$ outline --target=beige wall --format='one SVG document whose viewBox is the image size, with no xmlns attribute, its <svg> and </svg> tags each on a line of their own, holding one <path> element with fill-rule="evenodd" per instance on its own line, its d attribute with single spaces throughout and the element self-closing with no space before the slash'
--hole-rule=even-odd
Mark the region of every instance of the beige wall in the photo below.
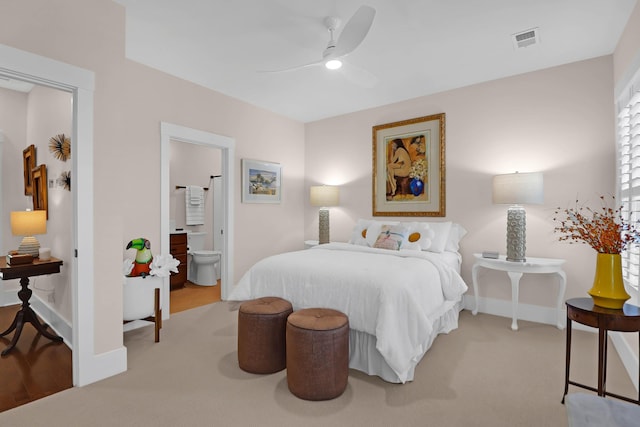
<svg viewBox="0 0 640 427">
<path fill-rule="evenodd" d="M 2 209 L 2 219 L 0 249 L 4 255 L 11 247 L 16 248 L 20 241 L 17 237 L 12 236 L 10 228 L 10 211 L 21 210 L 31 206 L 30 201 L 24 194 L 23 177 L 23 167 L 22 163 L 23 151 L 26 146 L 27 130 L 27 114 L 28 94 L 11 90 L 0 88 L 0 126 L 4 139 L 1 156 L 2 162 L 2 199 L 1 203 Z"/>
<path fill-rule="evenodd" d="M 22 238 L 11 234 L 9 215 L 11 211 L 29 209 L 33 207 L 32 196 L 24 196 L 22 151 L 32 143 L 36 149 L 36 165 L 45 164 L 47 168 L 48 179 L 54 182 L 48 189 L 49 214 L 46 234 L 37 236 L 41 246 L 51 248 L 53 256 L 64 259 L 70 259 L 72 248 L 71 238 L 72 214 L 71 193 L 57 185 L 56 181 L 62 172 L 71 170 L 71 161 L 64 162 L 54 158 L 48 147 L 50 137 L 63 133 L 68 136 L 71 130 L 71 94 L 37 85 L 29 94 L 2 89 L 0 91 L 0 103 L 2 110 L 2 126 L 8 126 L 8 136 L 3 149 L 3 201 L 2 206 L 3 212 L 2 233 L 4 237 L 0 250 L 4 253 L 18 247 Z M 33 291 L 70 323 L 72 317 L 71 298 L 71 273 L 69 268 L 63 268 L 60 274 L 41 277 L 34 281 Z M 7 290 L 19 288 L 18 280 L 0 283 L 1 287 Z"/>
<path fill-rule="evenodd" d="M 633 11 L 621 36 L 613 56 L 614 68 L 614 77 L 616 85 L 622 82 L 626 76 L 626 78 L 630 77 L 629 73 L 633 72 L 636 67 L 640 66 L 640 3 L 638 3 Z"/>
<path fill-rule="evenodd" d="M 49 138 L 59 134 L 71 135 L 72 121 L 72 97 L 70 93 L 41 86 L 35 86 L 28 96 L 27 145 L 33 144 L 36 148 L 37 165 L 47 165 L 47 176 L 49 181 L 53 181 L 53 186 L 48 185 L 48 208 L 47 233 L 37 237 L 42 247 L 50 247 L 52 256 L 68 261 L 66 267 L 62 268 L 60 274 L 37 278 L 35 282 L 35 292 L 65 319 L 70 323 L 72 319 L 72 282 L 70 261 L 73 251 L 72 234 L 73 210 L 72 193 L 55 183 L 63 171 L 71 171 L 71 160 L 63 161 L 55 158 L 49 149 Z M 73 155 L 74 145 L 72 140 L 71 145 L 71 155 Z M 32 207 L 32 200 L 29 200 L 29 207 Z M 20 175 L 14 175 L 19 179 Z"/>
<path fill-rule="evenodd" d="M 209 176 L 221 175 L 221 150 L 214 148 L 184 142 L 170 141 L 170 193 L 169 212 L 170 218 L 174 220 L 176 228 L 181 228 L 187 231 L 201 231 L 207 233 L 205 250 L 213 250 L 213 236 L 212 232 L 213 220 L 213 203 L 214 199 L 213 182 Z M 196 185 L 210 189 L 205 192 L 205 220 L 203 225 L 186 225 L 185 188 L 176 189 L 176 186 L 184 187 L 190 185 Z"/>
<path fill-rule="evenodd" d="M 282 203 L 278 205 L 253 205 L 240 203 L 239 186 L 235 198 L 235 263 L 234 274 L 237 279 L 253 263 L 266 255 L 303 247 L 303 225 L 304 125 L 127 60 L 124 55 L 125 21 L 124 8 L 108 0 L 62 1 L 30 0 L 3 2 L 0 11 L 0 43 L 87 69 L 95 73 L 94 113 L 94 181 L 96 341 L 96 354 L 105 352 L 122 346 L 122 331 L 118 308 L 122 303 L 120 283 L 125 246 L 132 236 L 145 236 L 153 242 L 160 242 L 160 122 L 165 121 L 234 138 L 236 143 L 235 182 L 240 183 L 240 159 L 245 157 L 282 163 L 284 183 Z M 122 247 L 121 254 L 100 249 Z"/>
<path fill-rule="evenodd" d="M 372 126 L 439 113 L 446 113 L 446 219 L 461 223 L 469 232 L 462 242 L 463 277 L 470 286 L 473 254 L 485 250 L 505 251 L 506 206 L 491 204 L 491 176 L 502 173 L 542 171 L 544 175 L 545 205 L 527 207 L 527 255 L 533 256 L 565 258 L 568 277 L 567 297 L 584 296 L 592 283 L 595 252 L 583 246 L 557 243 L 552 219 L 554 208 L 571 204 L 577 197 L 596 202 L 599 194 L 614 194 L 614 148 L 612 88 L 612 59 L 608 56 L 463 88 L 313 123 L 307 124 L 306 174 L 309 186 L 319 182 L 341 184 L 341 206 L 331 210 L 332 240 L 347 240 L 356 218 L 371 218 Z M 557 284 L 547 277 L 528 275 L 521 280 L 520 302 L 553 307 L 557 296 Z M 481 278 L 481 296 L 510 300 L 511 290 L 506 274 L 485 272 Z M 305 238 L 317 237 L 317 209 L 306 206 Z"/>
</svg>

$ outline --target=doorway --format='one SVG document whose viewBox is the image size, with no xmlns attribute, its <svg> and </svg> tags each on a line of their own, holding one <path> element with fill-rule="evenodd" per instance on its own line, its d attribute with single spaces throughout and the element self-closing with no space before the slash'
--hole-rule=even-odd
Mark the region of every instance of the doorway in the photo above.
<svg viewBox="0 0 640 427">
<path fill-rule="evenodd" d="M 97 357 L 94 353 L 94 340 L 95 310 L 93 273 L 94 269 L 93 252 L 94 241 L 93 210 L 93 107 L 94 73 L 80 68 L 4 45 L 0 45 L 0 75 L 8 78 L 46 86 L 70 92 L 73 96 L 73 121 L 71 139 L 75 142 L 75 155 L 71 157 L 74 181 L 77 185 L 72 186 L 73 204 L 72 212 L 74 256 L 68 263 L 71 269 L 72 289 L 72 308 L 73 386 L 82 386 L 126 370 L 126 353 L 122 351 L 113 351 L 106 357 Z M 83 283 L 82 287 L 77 286 L 79 282 Z"/>
<path fill-rule="evenodd" d="M 170 168 L 169 172 L 170 190 L 170 222 L 171 246 L 181 263 L 177 268 L 181 271 L 170 278 L 170 308 L 171 314 L 220 301 L 220 260 L 225 257 L 222 252 L 224 229 L 221 224 L 224 215 L 222 199 L 221 149 L 207 145 L 203 145 L 170 140 Z M 198 251 L 199 265 L 194 264 L 194 251 Z M 188 250 L 182 242 L 186 242 Z"/>
<path fill-rule="evenodd" d="M 232 138 L 169 123 L 161 122 L 161 129 L 161 249 L 161 253 L 169 253 L 170 217 L 170 171 L 171 141 L 195 144 L 211 148 L 221 149 L 220 163 L 222 216 L 221 221 L 223 234 L 221 251 L 224 255 L 220 262 L 220 293 L 223 300 L 227 299 L 233 279 L 233 184 L 235 173 L 234 163 L 235 155 L 235 142 Z M 163 317 L 168 318 L 170 314 L 170 292 L 169 281 L 165 280 L 163 288 Z"/>
</svg>

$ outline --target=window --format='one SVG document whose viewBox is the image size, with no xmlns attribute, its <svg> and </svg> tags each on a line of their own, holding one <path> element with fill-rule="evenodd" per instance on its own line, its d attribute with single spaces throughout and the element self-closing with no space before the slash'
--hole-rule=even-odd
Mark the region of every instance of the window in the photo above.
<svg viewBox="0 0 640 427">
<path fill-rule="evenodd" d="M 619 197 L 622 207 L 622 213 L 624 220 L 635 224 L 640 218 L 640 85 L 632 86 L 627 96 L 619 97 L 618 108 L 617 137 L 618 176 L 617 184 Z M 637 291 L 640 283 L 640 245 L 631 245 L 628 250 L 622 253 L 623 275 L 626 283 Z M 637 77 L 636 81 L 640 81 Z"/>
</svg>

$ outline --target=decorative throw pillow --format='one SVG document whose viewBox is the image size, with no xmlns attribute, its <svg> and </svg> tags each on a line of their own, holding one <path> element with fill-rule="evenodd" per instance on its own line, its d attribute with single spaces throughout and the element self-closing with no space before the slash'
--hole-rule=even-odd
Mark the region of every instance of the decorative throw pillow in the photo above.
<svg viewBox="0 0 640 427">
<path fill-rule="evenodd" d="M 434 236 L 434 232 L 427 223 L 414 222 L 407 224 L 406 238 L 403 242 L 401 249 L 420 250 L 429 250 L 432 244 L 432 240 Z"/>
<path fill-rule="evenodd" d="M 351 244 L 365 246 L 371 246 L 367 240 L 368 230 L 370 226 L 373 221 L 371 220 L 358 219 L 353 229 L 349 242 Z"/>
<path fill-rule="evenodd" d="M 399 250 L 402 244 L 406 237 L 406 229 L 404 226 L 396 225 L 382 225 L 377 239 L 375 242 L 374 247 L 376 248 L 394 250 Z"/>
</svg>

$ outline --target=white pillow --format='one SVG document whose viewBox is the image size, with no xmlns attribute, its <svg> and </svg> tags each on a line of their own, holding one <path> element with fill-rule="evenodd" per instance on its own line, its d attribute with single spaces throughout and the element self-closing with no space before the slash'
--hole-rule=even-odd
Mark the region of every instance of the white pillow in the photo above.
<svg viewBox="0 0 640 427">
<path fill-rule="evenodd" d="M 406 237 L 402 245 L 402 249 L 419 250 L 429 250 L 432 244 L 432 240 L 435 234 L 433 230 L 430 227 L 428 223 L 412 222 L 413 223 L 406 223 L 407 229 Z"/>
<path fill-rule="evenodd" d="M 401 225 L 390 225 L 386 224 L 381 226 L 380 232 L 374 244 L 374 248 L 394 250 L 399 250 L 403 242 L 406 238 L 407 228 Z"/>
<path fill-rule="evenodd" d="M 358 219 L 352 231 L 351 238 L 350 236 L 349 243 L 352 244 L 364 246 L 371 246 L 367 241 L 366 237 L 368 233 L 367 231 L 372 222 L 371 220 Z"/>
<path fill-rule="evenodd" d="M 453 222 L 450 232 L 449 237 L 445 246 L 445 251 L 455 252 L 459 252 L 459 243 L 462 238 L 467 234 L 467 230 L 459 224 Z"/>
<path fill-rule="evenodd" d="M 428 250 L 432 252 L 440 253 L 444 252 L 448 241 L 452 226 L 452 222 L 448 221 L 449 222 L 429 222 L 428 224 L 430 228 L 434 233 L 434 237 L 432 238 L 432 242 Z"/>
</svg>

